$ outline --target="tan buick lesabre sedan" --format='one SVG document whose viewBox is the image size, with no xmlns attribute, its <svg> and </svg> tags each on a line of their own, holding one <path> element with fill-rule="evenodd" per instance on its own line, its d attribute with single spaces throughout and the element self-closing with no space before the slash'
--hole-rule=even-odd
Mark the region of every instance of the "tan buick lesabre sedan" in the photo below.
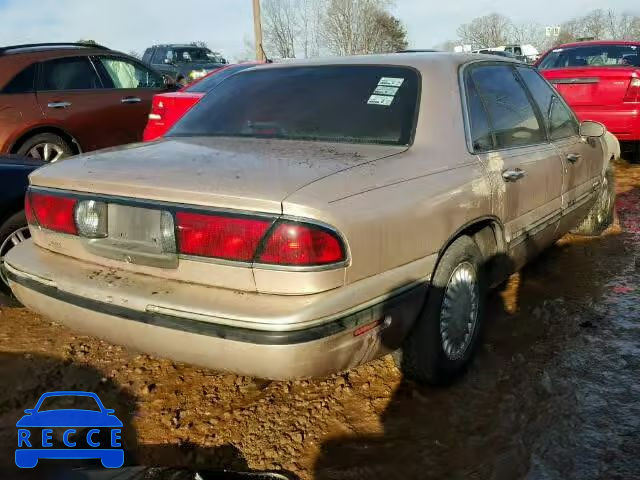
<svg viewBox="0 0 640 480">
<path fill-rule="evenodd" d="M 598 234 L 612 221 L 613 193 L 604 127 L 594 122 L 579 123 L 564 101 L 532 67 L 494 57 L 432 53 L 408 53 L 273 65 L 247 70 L 230 77 L 189 112 L 161 141 L 84 155 L 33 172 L 25 207 L 33 239 L 16 246 L 4 260 L 13 293 L 27 306 L 74 329 L 140 350 L 221 370 L 274 379 L 321 375 L 349 368 L 392 351 L 406 375 L 423 382 L 446 382 L 465 369 L 477 343 L 483 320 L 486 290 L 572 228 L 586 234 Z"/>
</svg>

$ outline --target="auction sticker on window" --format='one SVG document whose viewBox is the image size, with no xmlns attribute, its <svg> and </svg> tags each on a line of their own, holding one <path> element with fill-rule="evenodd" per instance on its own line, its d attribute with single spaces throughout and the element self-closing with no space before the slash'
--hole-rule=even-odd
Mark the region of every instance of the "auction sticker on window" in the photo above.
<svg viewBox="0 0 640 480">
<path fill-rule="evenodd" d="M 403 78 L 389 77 L 382 77 L 379 82 L 378 85 L 380 86 L 399 87 L 403 84 L 404 80 Z"/>
<path fill-rule="evenodd" d="M 397 93 L 399 89 L 398 87 L 394 87 L 384 86 L 378 85 L 374 91 L 373 94 L 386 95 L 395 96 Z"/>
<path fill-rule="evenodd" d="M 393 101 L 394 97 L 390 96 L 380 95 L 375 95 L 375 94 L 370 96 L 368 101 L 367 103 L 371 105 L 375 105 L 390 106 Z"/>
</svg>

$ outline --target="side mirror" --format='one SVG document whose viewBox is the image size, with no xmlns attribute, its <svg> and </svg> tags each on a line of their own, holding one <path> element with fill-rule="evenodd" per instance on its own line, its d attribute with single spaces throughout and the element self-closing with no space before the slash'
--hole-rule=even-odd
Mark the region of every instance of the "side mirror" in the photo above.
<svg viewBox="0 0 640 480">
<path fill-rule="evenodd" d="M 605 134 L 606 130 L 603 124 L 598 122 L 590 121 L 585 121 L 580 124 L 579 133 L 582 137 L 593 138 L 601 137 Z"/>
<path fill-rule="evenodd" d="M 164 61 L 165 64 L 172 65 L 173 63 L 171 59 L 167 58 L 165 58 Z"/>
</svg>

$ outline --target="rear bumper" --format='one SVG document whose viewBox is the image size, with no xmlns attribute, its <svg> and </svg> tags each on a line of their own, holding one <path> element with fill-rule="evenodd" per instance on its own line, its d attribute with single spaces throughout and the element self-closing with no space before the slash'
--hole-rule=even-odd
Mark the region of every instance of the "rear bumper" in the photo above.
<svg viewBox="0 0 640 480">
<path fill-rule="evenodd" d="M 599 122 L 604 124 L 610 132 L 614 134 L 620 141 L 633 141 L 640 140 L 640 104 L 621 105 L 608 107 L 607 106 L 595 107 L 591 106 L 587 107 L 573 106 L 574 110 L 579 119 L 582 121 L 590 120 Z"/>
<path fill-rule="evenodd" d="M 382 301 L 352 308 L 342 314 L 305 328 L 289 329 L 254 329 L 223 324 L 186 317 L 177 312 L 171 314 L 166 310 L 136 308 L 139 298 L 128 301 L 123 290 L 115 291 L 104 300 L 78 294 L 74 286 L 67 281 L 82 267 L 82 263 L 68 258 L 60 265 L 56 261 L 60 255 L 44 251 L 30 243 L 17 247 L 7 256 L 5 263 L 11 288 L 18 299 L 26 306 L 73 329 L 145 352 L 215 369 L 264 378 L 283 379 L 323 375 L 350 368 L 397 349 L 419 314 L 427 287 L 423 281 L 395 291 Z M 142 275 L 119 273 L 128 276 L 125 283 L 131 290 Z M 20 255 L 28 255 L 29 249 L 37 260 L 27 261 L 29 269 L 20 264 Z M 170 290 L 174 282 L 158 279 L 158 288 Z M 281 302 L 300 301 L 295 297 L 277 296 Z M 192 289 L 209 288 L 193 285 Z M 148 302 L 154 302 L 157 298 L 149 297 Z M 91 282 L 90 278 L 84 277 L 84 282 Z M 252 301 L 241 297 L 238 301 Z"/>
</svg>

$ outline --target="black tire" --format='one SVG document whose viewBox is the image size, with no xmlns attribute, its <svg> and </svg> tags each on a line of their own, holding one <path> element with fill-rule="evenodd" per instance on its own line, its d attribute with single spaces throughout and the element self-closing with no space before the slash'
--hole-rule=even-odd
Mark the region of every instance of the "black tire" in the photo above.
<svg viewBox="0 0 640 480">
<path fill-rule="evenodd" d="M 16 153 L 20 155 L 29 156 L 34 156 L 30 153 L 35 146 L 47 143 L 54 145 L 62 152 L 60 158 L 55 159 L 58 160 L 70 156 L 74 154 L 73 150 L 69 144 L 60 136 L 50 133 L 40 133 L 26 139 L 18 149 Z M 41 160 L 48 161 L 44 158 L 40 158 Z"/>
<path fill-rule="evenodd" d="M 0 290 L 8 293 L 9 289 L 5 282 L 4 273 L 2 272 L 3 266 L 3 258 L 9 250 L 11 246 L 10 244 L 5 245 L 5 241 L 15 232 L 18 230 L 26 227 L 27 223 L 24 210 L 13 215 L 3 223 L 0 226 Z"/>
<path fill-rule="evenodd" d="M 447 249 L 440 260 L 434 274 L 423 311 L 405 340 L 400 350 L 394 352 L 394 358 L 398 366 L 407 378 L 423 383 L 436 384 L 448 384 L 464 372 L 470 361 L 477 345 L 485 314 L 485 303 L 487 288 L 483 256 L 477 244 L 468 236 L 460 236 Z M 466 348 L 459 358 L 452 359 L 445 351 L 441 329 L 444 300 L 453 275 L 459 267 L 465 266 L 465 264 L 471 265 L 476 274 L 477 298 L 476 322 Z"/>
<path fill-rule="evenodd" d="M 571 232 L 578 235 L 591 236 L 599 236 L 614 223 L 614 219 L 615 201 L 616 197 L 615 188 L 615 177 L 611 164 L 606 171 L 601 189 L 595 203 L 589 213 L 577 228 Z"/>
</svg>

